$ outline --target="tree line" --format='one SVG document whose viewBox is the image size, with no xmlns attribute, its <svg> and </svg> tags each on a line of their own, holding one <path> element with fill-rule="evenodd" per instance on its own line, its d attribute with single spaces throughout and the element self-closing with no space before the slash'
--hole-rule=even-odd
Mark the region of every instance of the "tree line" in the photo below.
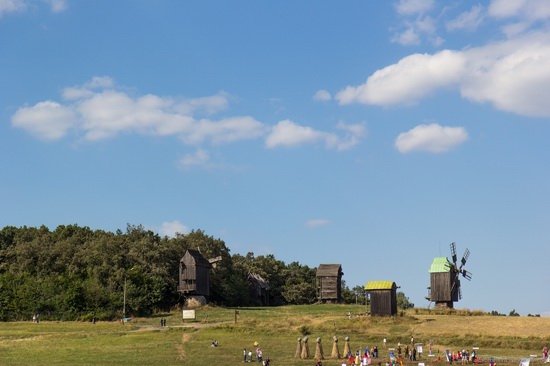
<svg viewBox="0 0 550 366">
<path fill-rule="evenodd" d="M 20 227 L 6 226 L 0 232 L 0 321 L 30 319 L 33 314 L 40 313 L 42 319 L 85 320 L 94 317 L 101 319 L 112 319 L 121 316 L 123 305 L 123 290 L 126 294 L 126 314 L 133 316 L 145 316 L 162 311 L 167 311 L 182 304 L 184 299 L 177 291 L 180 260 L 187 249 L 198 249 L 207 258 L 221 256 L 222 260 L 211 272 L 211 303 L 227 306 L 246 306 L 259 305 L 249 290 L 249 273 L 257 273 L 269 282 L 270 305 L 295 304 L 306 304 L 316 302 L 315 269 L 296 262 L 287 264 L 271 255 L 238 254 L 232 255 L 223 240 L 214 238 L 199 230 L 183 235 L 178 234 L 172 238 L 160 236 L 156 233 L 141 226 L 128 224 L 125 232 L 118 229 L 115 233 L 76 225 L 60 225 L 53 231 L 46 227 Z"/>
<path fill-rule="evenodd" d="M 114 232 L 95 230 L 77 225 L 60 225 L 53 231 L 46 227 L 22 227 L 6 226 L 0 232 L 0 321 L 31 319 L 33 314 L 40 314 L 42 319 L 68 320 L 113 319 L 122 316 L 124 296 L 126 292 L 125 310 L 128 316 L 145 316 L 174 309 L 184 304 L 184 298 L 177 290 L 179 278 L 179 261 L 188 249 L 198 249 L 205 258 L 222 257 L 221 262 L 211 271 L 209 303 L 225 306 L 250 306 L 261 305 L 260 301 L 250 290 L 250 274 L 260 275 L 269 285 L 269 305 L 308 304 L 317 302 L 316 279 L 316 268 L 311 268 L 298 262 L 285 263 L 272 255 L 232 254 L 224 241 L 205 234 L 203 230 L 194 230 L 187 234 L 176 234 L 174 238 L 163 237 L 141 225 L 127 225 L 125 232 L 118 230 Z M 349 290 L 343 280 L 342 291 L 342 302 L 366 304 L 365 286 L 356 286 Z M 398 293 L 401 309 L 413 306 L 402 293 Z"/>
</svg>

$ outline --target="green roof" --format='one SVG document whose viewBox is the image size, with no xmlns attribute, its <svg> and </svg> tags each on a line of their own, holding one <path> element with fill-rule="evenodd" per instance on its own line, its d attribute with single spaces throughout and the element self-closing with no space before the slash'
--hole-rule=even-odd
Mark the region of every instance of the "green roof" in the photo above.
<svg viewBox="0 0 550 366">
<path fill-rule="evenodd" d="M 367 291 L 372 290 L 391 290 L 395 284 L 393 281 L 371 281 L 366 284 L 365 288 Z"/>
<path fill-rule="evenodd" d="M 448 258 L 444 257 L 436 257 L 438 258 L 434 258 L 434 259 L 431 266 L 429 270 L 429 273 L 441 273 L 450 272 L 451 266 L 452 265 Z"/>
</svg>

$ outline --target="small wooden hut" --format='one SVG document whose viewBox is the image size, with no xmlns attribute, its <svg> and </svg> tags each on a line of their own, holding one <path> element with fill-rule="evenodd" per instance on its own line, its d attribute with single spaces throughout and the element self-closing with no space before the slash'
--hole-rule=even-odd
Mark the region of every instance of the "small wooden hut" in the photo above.
<svg viewBox="0 0 550 366">
<path fill-rule="evenodd" d="M 452 263 L 445 257 L 436 257 L 433 261 L 429 270 L 430 276 L 430 289 L 429 297 L 430 301 L 435 302 L 436 307 L 453 308 L 453 302 L 459 301 L 459 287 L 460 287 L 456 272 L 452 270 Z"/>
<path fill-rule="evenodd" d="M 389 281 L 369 281 L 365 288 L 370 298 L 371 316 L 393 316 L 397 314 L 397 296 L 396 291 L 398 287 L 396 286 L 395 282 Z"/>
<path fill-rule="evenodd" d="M 210 270 L 212 266 L 211 262 L 204 258 L 200 252 L 192 249 L 188 249 L 180 261 L 179 282 L 178 291 L 186 295 L 209 296 L 210 280 Z"/>
<path fill-rule="evenodd" d="M 341 302 L 341 295 L 342 279 L 343 273 L 341 264 L 320 264 L 317 270 L 316 275 L 317 288 L 319 301 L 325 303 L 337 303 Z"/>
</svg>

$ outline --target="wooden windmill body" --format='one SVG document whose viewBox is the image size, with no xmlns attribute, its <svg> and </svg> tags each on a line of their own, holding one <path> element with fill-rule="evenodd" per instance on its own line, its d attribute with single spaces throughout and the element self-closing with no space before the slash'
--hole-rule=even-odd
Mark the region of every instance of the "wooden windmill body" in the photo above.
<svg viewBox="0 0 550 366">
<path fill-rule="evenodd" d="M 211 268 L 215 267 L 217 262 L 221 261 L 221 256 L 206 260 L 198 250 L 188 249 L 180 261 L 179 282 L 178 291 L 186 295 L 210 296 L 210 272 Z"/>
<path fill-rule="evenodd" d="M 320 264 L 317 270 L 316 275 L 318 298 L 319 302 L 326 303 L 337 303 L 341 302 L 341 295 L 342 279 L 343 273 L 341 264 Z"/>
<path fill-rule="evenodd" d="M 470 252 L 467 248 L 458 267 L 457 263 L 456 248 L 455 242 L 451 244 L 452 261 L 445 257 L 438 257 L 434 259 L 429 270 L 430 276 L 430 283 L 428 300 L 435 303 L 435 307 L 442 308 L 454 308 L 454 302 L 459 301 L 462 297 L 461 290 L 460 275 L 470 281 L 472 274 L 463 268 L 469 256 Z"/>
</svg>

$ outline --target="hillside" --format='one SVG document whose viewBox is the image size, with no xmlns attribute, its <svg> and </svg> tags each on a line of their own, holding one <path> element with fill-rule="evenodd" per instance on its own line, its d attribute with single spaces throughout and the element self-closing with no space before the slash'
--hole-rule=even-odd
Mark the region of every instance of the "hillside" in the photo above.
<svg viewBox="0 0 550 366">
<path fill-rule="evenodd" d="M 196 321 L 182 321 L 180 312 L 134 319 L 124 326 L 117 322 L 100 322 L 94 325 L 88 322 L 18 322 L 0 323 L 0 365 L 70 364 L 75 365 L 112 365 L 123 364 L 148 365 L 155 363 L 166 365 L 237 365 L 242 363 L 242 351 L 253 347 L 254 342 L 259 342 L 265 357 L 270 357 L 273 365 L 313 365 L 317 338 L 321 337 L 325 358 L 323 365 L 341 365 L 343 360 L 331 359 L 332 339 L 335 334 L 339 339 L 339 351 L 343 352 L 345 337 L 349 337 L 351 350 L 355 351 L 376 345 L 380 348 L 380 359 L 374 361 L 385 363 L 390 352 L 383 348 L 382 338 L 387 337 L 388 348 L 409 343 L 411 336 L 424 347 L 420 360 L 428 365 L 437 365 L 437 355 L 448 349 L 454 351 L 479 347 L 478 353 L 485 365 L 492 356 L 500 363 L 517 364 L 520 358 L 532 356 L 532 364 L 541 364 L 541 351 L 543 346 L 550 343 L 550 318 L 476 316 L 422 314 L 414 309 L 401 316 L 393 318 L 373 318 L 365 315 L 365 307 L 358 305 L 303 305 L 293 306 L 242 308 L 205 307 L 196 311 Z M 311 359 L 306 360 L 296 359 L 297 338 L 308 334 Z M 430 340 L 435 357 L 427 357 Z M 167 327 L 160 328 L 161 317 L 167 318 Z M 214 339 L 219 343 L 219 347 L 209 347 Z"/>
</svg>

